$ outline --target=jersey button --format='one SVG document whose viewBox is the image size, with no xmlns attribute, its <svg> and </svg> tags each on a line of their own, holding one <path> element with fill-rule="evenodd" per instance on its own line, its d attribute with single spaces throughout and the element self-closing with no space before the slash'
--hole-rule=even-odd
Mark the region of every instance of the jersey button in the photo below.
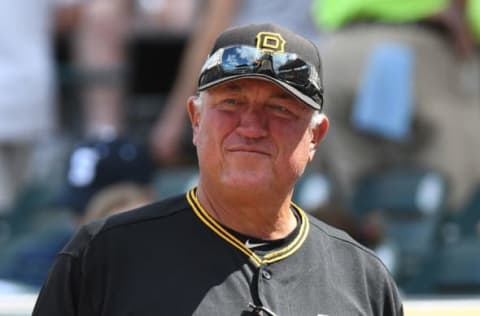
<svg viewBox="0 0 480 316">
<path fill-rule="evenodd" d="M 261 275 L 262 273 L 263 278 L 267 280 L 270 280 L 272 276 L 270 272 L 265 270 L 262 270 Z"/>
</svg>

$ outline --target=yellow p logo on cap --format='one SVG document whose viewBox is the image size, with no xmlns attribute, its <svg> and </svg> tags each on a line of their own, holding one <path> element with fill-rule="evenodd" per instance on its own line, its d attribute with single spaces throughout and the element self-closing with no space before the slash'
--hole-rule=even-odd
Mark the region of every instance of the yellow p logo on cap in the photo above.
<svg viewBox="0 0 480 316">
<path fill-rule="evenodd" d="M 281 35 L 282 34 L 277 33 L 267 32 L 259 32 L 256 36 L 256 47 L 260 49 L 264 52 L 273 52 L 271 53 L 280 52 L 284 52 L 284 49 L 286 42 Z"/>
</svg>

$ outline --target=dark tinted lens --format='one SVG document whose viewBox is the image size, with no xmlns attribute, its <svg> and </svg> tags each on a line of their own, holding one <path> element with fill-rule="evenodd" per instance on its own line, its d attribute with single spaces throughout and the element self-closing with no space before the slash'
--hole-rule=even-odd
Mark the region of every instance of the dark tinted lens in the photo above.
<svg viewBox="0 0 480 316">
<path fill-rule="evenodd" d="M 297 86 L 301 86 L 305 87 L 309 84 L 309 80 L 310 68 L 304 61 L 300 59 L 294 54 L 276 54 L 272 56 L 272 62 L 274 70 L 278 78 L 289 83 Z"/>
<path fill-rule="evenodd" d="M 207 84 L 217 80 L 221 78 L 225 77 L 224 73 L 221 67 L 217 66 L 215 66 L 215 67 L 205 71 L 200 75 L 199 81 L 199 85 L 200 87 Z"/>
<path fill-rule="evenodd" d="M 254 71 L 258 61 L 261 57 L 260 51 L 252 47 L 240 46 L 225 48 L 223 53 L 222 60 L 222 64 L 223 68 L 226 73 L 230 72 L 241 73 L 246 72 L 250 72 Z"/>
</svg>

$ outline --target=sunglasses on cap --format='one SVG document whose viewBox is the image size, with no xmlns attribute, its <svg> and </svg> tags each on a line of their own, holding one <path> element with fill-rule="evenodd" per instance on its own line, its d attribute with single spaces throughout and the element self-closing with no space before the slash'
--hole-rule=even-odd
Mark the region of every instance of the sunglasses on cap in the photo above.
<svg viewBox="0 0 480 316">
<path fill-rule="evenodd" d="M 260 76 L 269 77 L 278 83 L 292 87 L 308 98 L 304 101 L 314 108 L 321 111 L 323 103 L 323 92 L 319 75 L 315 67 L 309 63 L 303 60 L 295 53 L 274 52 L 264 51 L 251 46 L 239 45 L 221 48 L 209 57 L 202 68 L 199 80 L 199 90 L 203 90 L 234 77 L 247 77 L 254 74 Z M 295 95 L 300 96 L 296 92 L 291 90 Z"/>
</svg>

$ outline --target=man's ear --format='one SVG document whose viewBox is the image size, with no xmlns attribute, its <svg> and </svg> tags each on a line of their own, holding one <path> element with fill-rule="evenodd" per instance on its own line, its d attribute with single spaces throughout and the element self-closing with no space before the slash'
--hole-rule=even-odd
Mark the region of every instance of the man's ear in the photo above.
<svg viewBox="0 0 480 316">
<path fill-rule="evenodd" d="M 197 106 L 195 102 L 199 97 L 197 96 L 190 96 L 187 102 L 187 109 L 189 116 L 189 117 L 193 131 L 193 138 L 192 140 L 194 145 L 196 145 L 196 139 L 198 131 L 200 118 L 200 114 L 201 110 L 199 106 Z"/>
<path fill-rule="evenodd" d="M 325 136 L 328 130 L 329 126 L 329 121 L 326 115 L 322 113 L 321 116 L 321 122 L 314 127 L 312 129 L 312 137 L 310 145 L 310 161 L 312 160 L 317 149 L 321 141 Z"/>
</svg>

